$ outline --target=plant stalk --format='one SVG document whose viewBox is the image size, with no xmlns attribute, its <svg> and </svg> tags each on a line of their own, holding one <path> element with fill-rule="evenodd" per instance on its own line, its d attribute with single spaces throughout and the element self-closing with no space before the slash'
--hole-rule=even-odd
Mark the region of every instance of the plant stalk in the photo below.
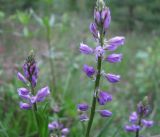
<svg viewBox="0 0 160 137">
<path fill-rule="evenodd" d="M 92 125 L 95 113 L 96 107 L 96 100 L 99 87 L 100 83 L 101 73 L 102 59 L 101 57 L 98 57 L 97 68 L 97 72 L 98 70 L 96 77 L 95 83 L 94 94 L 93 96 L 91 110 L 89 120 L 87 128 L 86 135 L 85 137 L 89 137 L 90 132 Z M 103 32 L 101 29 L 100 38 L 100 44 L 103 48 Z"/>
<path fill-rule="evenodd" d="M 140 126 L 141 124 L 141 114 L 139 117 L 138 125 Z M 137 129 L 136 134 L 136 136 L 134 137 L 139 137 L 139 129 Z"/>
</svg>

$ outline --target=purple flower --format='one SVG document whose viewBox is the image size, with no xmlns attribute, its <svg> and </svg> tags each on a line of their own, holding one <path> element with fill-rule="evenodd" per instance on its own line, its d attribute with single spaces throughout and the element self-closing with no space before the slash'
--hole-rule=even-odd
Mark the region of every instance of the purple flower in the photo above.
<svg viewBox="0 0 160 137">
<path fill-rule="evenodd" d="M 100 110 L 98 111 L 101 116 L 104 117 L 108 117 L 112 116 L 112 112 L 111 112 L 108 110 Z"/>
<path fill-rule="evenodd" d="M 44 101 L 45 98 L 49 95 L 50 95 L 50 91 L 48 87 L 43 87 L 45 88 L 40 89 L 37 93 L 34 100 L 34 97 L 33 99 L 34 101 L 32 102 L 40 102 Z"/>
<path fill-rule="evenodd" d="M 129 121 L 133 123 L 137 122 L 138 118 L 138 116 L 136 112 L 134 112 L 130 115 L 129 120 Z"/>
<path fill-rule="evenodd" d="M 22 81 L 23 83 L 27 83 L 27 79 L 19 72 L 17 74 L 18 79 Z"/>
<path fill-rule="evenodd" d="M 135 131 L 140 130 L 140 126 L 136 125 L 126 125 L 125 128 L 126 131 L 129 132 L 137 132 Z"/>
<path fill-rule="evenodd" d="M 95 10 L 94 11 L 94 18 L 96 23 L 99 24 L 101 20 L 101 16 L 99 11 Z"/>
<path fill-rule="evenodd" d="M 109 8 L 104 9 L 107 11 L 103 11 L 106 13 L 104 14 L 105 16 L 103 24 L 104 30 L 107 30 L 109 27 L 111 21 L 111 17 Z M 103 12 L 102 11 L 102 13 L 103 13 Z"/>
<path fill-rule="evenodd" d="M 100 91 L 97 99 L 100 105 L 104 105 L 108 102 L 112 101 L 112 95 L 109 94 L 109 93 L 102 91 L 101 92 Z"/>
<path fill-rule="evenodd" d="M 152 127 L 154 123 L 152 120 L 148 120 L 142 119 L 141 121 L 144 126 L 147 127 Z"/>
<path fill-rule="evenodd" d="M 99 36 L 98 32 L 97 27 L 95 23 L 91 23 L 89 27 L 90 31 L 95 39 L 97 39 L 99 37 L 98 34 Z"/>
<path fill-rule="evenodd" d="M 80 120 L 80 121 L 84 122 L 82 121 L 88 121 L 89 119 L 87 115 L 86 114 L 82 114 L 82 116 L 81 114 L 79 118 Z"/>
<path fill-rule="evenodd" d="M 111 73 L 105 74 L 104 72 L 103 76 L 111 83 L 115 83 L 120 81 L 120 75 L 110 74 Z"/>
<path fill-rule="evenodd" d="M 95 71 L 94 67 L 90 66 L 89 66 L 85 64 L 83 67 L 83 71 L 85 72 L 88 77 L 92 77 L 95 73 Z"/>
<path fill-rule="evenodd" d="M 32 108 L 32 105 L 27 103 L 20 102 L 20 104 L 19 104 L 21 109 L 27 110 Z"/>
<path fill-rule="evenodd" d="M 122 58 L 122 54 L 110 54 L 105 60 L 111 63 L 121 62 Z"/>
<path fill-rule="evenodd" d="M 63 128 L 61 131 L 62 135 L 67 135 L 69 133 L 69 129 L 67 128 Z"/>
<path fill-rule="evenodd" d="M 93 53 L 93 49 L 88 46 L 88 45 L 81 43 L 80 46 L 80 52 L 84 54 L 92 54 Z"/>
<path fill-rule="evenodd" d="M 98 46 L 95 48 L 95 52 L 96 58 L 101 57 L 104 55 L 104 49 L 100 46 Z"/>
<path fill-rule="evenodd" d="M 20 88 L 16 91 L 18 91 L 18 94 L 27 95 L 28 95 L 30 91 L 28 89 L 24 88 Z"/>
<path fill-rule="evenodd" d="M 51 130 L 59 129 L 60 126 L 58 122 L 56 121 L 54 121 L 48 124 L 48 128 Z"/>
<path fill-rule="evenodd" d="M 147 116 L 149 112 L 149 110 L 148 106 L 145 106 L 141 101 L 137 106 L 137 113 L 143 116 Z"/>
<path fill-rule="evenodd" d="M 80 104 L 77 105 L 78 110 L 83 111 L 87 111 L 89 107 L 88 104 L 84 103 Z"/>
</svg>

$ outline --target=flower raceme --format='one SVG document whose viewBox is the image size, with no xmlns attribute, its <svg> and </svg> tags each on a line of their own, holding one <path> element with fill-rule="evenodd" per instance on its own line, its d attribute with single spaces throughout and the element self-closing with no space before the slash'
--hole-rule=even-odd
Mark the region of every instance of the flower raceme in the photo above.
<svg viewBox="0 0 160 137">
<path fill-rule="evenodd" d="M 25 102 L 20 102 L 20 108 L 23 109 L 27 110 L 32 108 L 33 104 L 35 104 L 35 103 L 44 101 L 46 97 L 50 95 L 50 91 L 48 86 L 45 87 L 39 90 L 38 90 L 36 94 L 32 92 L 34 91 L 33 90 L 37 84 L 38 74 L 38 68 L 35 60 L 33 55 L 31 54 L 26 60 L 23 66 L 23 69 L 24 75 L 19 72 L 17 74 L 18 79 L 27 85 L 25 86 L 27 87 L 18 88 L 17 90 L 19 97 L 25 101 L 27 102 L 23 103 Z M 28 86 L 29 84 L 31 88 L 29 90 Z"/>
</svg>

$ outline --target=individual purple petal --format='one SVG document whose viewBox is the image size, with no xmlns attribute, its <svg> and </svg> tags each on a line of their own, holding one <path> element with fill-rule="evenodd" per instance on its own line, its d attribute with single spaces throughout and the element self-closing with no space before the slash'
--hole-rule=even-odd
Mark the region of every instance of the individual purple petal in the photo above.
<svg viewBox="0 0 160 137">
<path fill-rule="evenodd" d="M 48 128 L 51 130 L 59 129 L 60 126 L 58 122 L 56 121 L 54 121 L 48 124 Z"/>
<path fill-rule="evenodd" d="M 88 121 L 89 119 L 87 115 L 86 114 L 82 114 L 82 116 L 81 114 L 79 118 L 80 120 L 80 121 L 84 122 L 82 121 Z"/>
<path fill-rule="evenodd" d="M 152 127 L 154 123 L 152 120 L 148 120 L 142 119 L 141 121 L 144 126 L 147 127 Z"/>
<path fill-rule="evenodd" d="M 95 39 L 99 38 L 98 37 L 98 32 L 97 27 L 95 23 L 91 23 L 89 27 L 90 31 Z"/>
<path fill-rule="evenodd" d="M 79 104 L 77 106 L 78 110 L 83 111 L 87 111 L 89 107 L 88 104 L 84 103 Z"/>
<path fill-rule="evenodd" d="M 98 111 L 101 116 L 104 117 L 108 117 L 112 116 L 112 112 L 111 112 L 108 110 L 100 110 Z"/>
<path fill-rule="evenodd" d="M 114 54 L 110 54 L 105 60 L 109 62 L 110 63 L 112 63 L 121 62 L 122 58 L 122 54 L 116 54 L 112 53 Z"/>
<path fill-rule="evenodd" d="M 50 91 L 48 87 L 45 87 L 41 89 L 37 92 L 36 97 L 36 101 L 39 102 L 44 101 L 45 98 L 49 95 L 50 95 Z"/>
<path fill-rule="evenodd" d="M 37 83 L 37 79 L 33 74 L 31 83 L 33 87 L 35 87 Z"/>
<path fill-rule="evenodd" d="M 101 17 L 102 21 L 104 21 L 108 14 L 108 9 L 106 8 L 104 8 L 101 13 Z"/>
<path fill-rule="evenodd" d="M 20 104 L 19 104 L 21 109 L 27 110 L 32 108 L 32 105 L 27 103 L 20 102 Z"/>
<path fill-rule="evenodd" d="M 101 16 L 99 11 L 95 10 L 94 13 L 94 18 L 96 23 L 99 24 L 101 20 Z"/>
<path fill-rule="evenodd" d="M 69 129 L 67 128 L 63 128 L 61 131 L 62 135 L 67 135 L 69 133 Z"/>
<path fill-rule="evenodd" d="M 22 81 L 23 83 L 27 83 L 27 79 L 19 72 L 17 74 L 18 79 Z"/>
<path fill-rule="evenodd" d="M 104 105 L 108 102 L 112 101 L 112 95 L 106 92 L 102 91 L 100 91 L 98 95 L 97 101 L 98 101 L 100 105 Z"/>
<path fill-rule="evenodd" d="M 129 121 L 133 123 L 137 122 L 138 118 L 138 114 L 135 112 L 134 112 L 130 115 L 129 120 Z"/>
<path fill-rule="evenodd" d="M 92 54 L 93 53 L 93 49 L 88 46 L 88 45 L 81 43 L 80 46 L 80 52 L 84 54 Z"/>
<path fill-rule="evenodd" d="M 95 48 L 95 52 L 96 58 L 101 57 L 104 55 L 104 49 L 100 46 L 98 46 Z"/>
<path fill-rule="evenodd" d="M 120 81 L 120 75 L 110 74 L 111 73 L 105 74 L 104 72 L 103 76 L 111 83 L 115 83 Z"/>
<path fill-rule="evenodd" d="M 23 66 L 23 68 L 24 74 L 27 79 L 29 79 L 30 76 L 28 70 L 28 66 L 26 62 Z"/>
<path fill-rule="evenodd" d="M 109 27 L 111 21 L 111 17 L 109 8 L 106 8 L 106 12 L 107 16 L 106 14 L 103 25 L 103 26 L 106 31 Z"/>
<path fill-rule="evenodd" d="M 126 125 L 125 128 L 126 131 L 129 132 L 137 132 L 135 131 L 140 130 L 140 126 L 136 125 Z"/>
<path fill-rule="evenodd" d="M 85 72 L 88 77 L 92 77 L 95 73 L 95 71 L 94 67 L 90 66 L 89 66 L 85 64 L 83 67 L 83 71 Z"/>
<path fill-rule="evenodd" d="M 24 88 L 20 88 L 17 90 L 19 94 L 26 95 L 28 95 L 30 91 L 28 89 Z"/>
</svg>

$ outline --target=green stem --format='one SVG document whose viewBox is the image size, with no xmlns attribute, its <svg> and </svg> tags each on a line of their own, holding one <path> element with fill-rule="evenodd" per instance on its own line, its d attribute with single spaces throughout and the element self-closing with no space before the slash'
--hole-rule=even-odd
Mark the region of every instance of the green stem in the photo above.
<svg viewBox="0 0 160 137">
<path fill-rule="evenodd" d="M 49 58 L 50 67 L 51 71 L 50 69 L 51 73 L 51 77 L 52 75 L 51 82 L 52 80 L 51 85 L 52 87 L 52 81 L 54 85 L 54 90 L 56 93 L 56 84 L 55 75 L 54 68 L 54 64 L 51 57 L 52 57 L 51 50 L 51 46 L 52 48 L 51 43 L 51 37 L 50 39 L 51 36 L 50 27 L 45 28 L 47 29 L 47 44 L 48 46 Z"/>
<path fill-rule="evenodd" d="M 138 125 L 140 126 L 141 124 L 141 114 L 139 117 Z M 139 137 L 139 129 L 137 129 L 136 134 L 136 136 L 134 137 Z"/>
<path fill-rule="evenodd" d="M 90 116 L 87 128 L 86 135 L 85 137 L 89 137 L 90 132 L 92 125 L 95 113 L 96 105 L 96 97 L 98 92 L 100 81 L 101 76 L 101 72 L 102 58 L 100 57 L 98 57 L 97 68 L 97 72 L 98 70 L 96 77 L 95 83 L 94 94 L 93 96 L 91 109 Z M 103 48 L 103 32 L 101 29 L 100 38 L 100 44 Z"/>
</svg>

